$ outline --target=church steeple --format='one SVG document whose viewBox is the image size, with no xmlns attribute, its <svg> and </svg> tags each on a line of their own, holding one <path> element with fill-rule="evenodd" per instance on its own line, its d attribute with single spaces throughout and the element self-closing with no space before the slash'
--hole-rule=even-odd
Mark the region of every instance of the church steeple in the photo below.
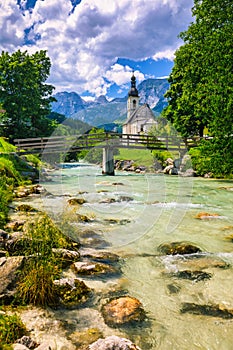
<svg viewBox="0 0 233 350">
<path fill-rule="evenodd" d="M 134 71 L 133 71 L 131 79 L 131 87 L 128 93 L 128 96 L 133 96 L 138 97 L 138 91 L 136 87 L 136 77 L 134 75 Z"/>
<path fill-rule="evenodd" d="M 133 71 L 131 79 L 131 87 L 128 93 L 127 108 L 127 119 L 131 118 L 130 117 L 139 106 L 139 98 L 138 91 L 136 87 L 136 78 L 134 75 L 134 71 Z"/>
</svg>

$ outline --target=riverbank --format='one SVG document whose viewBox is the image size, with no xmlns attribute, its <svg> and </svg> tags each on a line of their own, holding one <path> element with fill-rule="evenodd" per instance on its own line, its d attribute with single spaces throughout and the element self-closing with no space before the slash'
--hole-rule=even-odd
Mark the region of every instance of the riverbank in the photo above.
<svg viewBox="0 0 233 350">
<path fill-rule="evenodd" d="M 48 196 L 40 185 L 27 186 L 22 193 L 22 188 L 17 192 L 20 198 L 15 198 L 14 204 L 19 205 L 11 208 L 10 220 L 6 226 L 6 231 L 1 231 L 2 240 L 1 245 L 0 271 L 1 281 L 0 299 L 2 306 L 2 317 L 9 317 L 9 310 L 20 316 L 25 328 L 25 334 L 19 339 L 14 339 L 17 343 L 12 347 L 16 349 L 20 348 L 18 344 L 23 344 L 25 349 L 74 349 L 78 348 L 83 349 L 96 340 L 106 338 L 107 334 L 116 336 L 110 339 L 112 348 L 120 344 L 126 349 L 140 349 L 131 342 L 123 337 L 123 333 L 109 328 L 108 324 L 114 327 L 140 323 L 142 325 L 146 317 L 140 301 L 126 294 L 119 288 L 121 275 L 120 268 L 120 258 L 115 254 L 95 249 L 95 241 L 85 246 L 88 237 L 94 239 L 93 232 L 82 232 L 80 241 L 72 239 L 72 227 L 69 228 L 69 238 L 60 231 L 46 214 L 27 204 L 19 204 L 20 200 L 42 195 Z M 62 314 L 71 312 L 80 308 L 89 312 L 96 302 L 96 298 L 100 297 L 93 288 L 88 287 L 82 280 L 82 276 L 87 276 L 109 280 L 109 288 L 101 291 L 101 312 L 103 312 L 102 328 L 106 336 L 97 328 L 86 329 L 79 334 L 72 331 L 73 327 L 63 324 Z M 111 316 L 113 306 L 109 305 L 110 299 L 114 304 L 114 317 Z M 76 217 L 81 221 L 87 222 L 88 217 Z M 107 349 L 104 341 L 102 340 L 102 348 Z M 67 271 L 74 276 L 66 277 Z M 97 345 L 93 345 L 90 349 L 95 349 Z M 28 192 L 28 197 L 21 195 Z M 79 208 L 75 202 L 76 210 Z M 28 348 L 27 344 L 31 344 Z"/>
</svg>

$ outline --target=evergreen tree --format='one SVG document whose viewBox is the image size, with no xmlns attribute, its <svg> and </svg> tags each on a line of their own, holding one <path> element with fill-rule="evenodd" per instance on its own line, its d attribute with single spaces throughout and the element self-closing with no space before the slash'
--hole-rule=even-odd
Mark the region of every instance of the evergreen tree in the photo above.
<svg viewBox="0 0 233 350">
<path fill-rule="evenodd" d="M 2 113 L 0 115 L 0 134 L 7 137 L 11 140 L 15 138 L 19 138 L 43 136 L 48 136 L 53 129 L 52 122 L 45 117 L 50 113 L 50 103 L 55 99 L 51 96 L 54 88 L 53 86 L 45 83 L 49 75 L 51 65 L 50 60 L 46 55 L 46 51 L 40 51 L 30 55 L 26 51 L 22 52 L 19 50 L 11 55 L 7 52 L 2 52 L 0 59 L 0 101 Z"/>
</svg>

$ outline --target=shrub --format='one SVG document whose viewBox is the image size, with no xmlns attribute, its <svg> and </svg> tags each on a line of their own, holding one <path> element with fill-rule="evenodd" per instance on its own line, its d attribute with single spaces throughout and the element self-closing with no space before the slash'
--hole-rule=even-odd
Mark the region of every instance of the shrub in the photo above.
<svg viewBox="0 0 233 350">
<path fill-rule="evenodd" d="M 0 314 L 0 349 L 6 350 L 12 348 L 6 345 L 8 345 L 14 343 L 17 339 L 22 337 L 26 333 L 26 329 L 20 318 L 20 317 L 15 314 L 12 315 Z"/>
</svg>

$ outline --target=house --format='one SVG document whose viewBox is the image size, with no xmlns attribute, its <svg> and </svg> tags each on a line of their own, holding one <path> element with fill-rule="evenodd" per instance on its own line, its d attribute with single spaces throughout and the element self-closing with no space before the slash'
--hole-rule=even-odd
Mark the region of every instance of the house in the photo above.
<svg viewBox="0 0 233 350">
<path fill-rule="evenodd" d="M 131 87 L 128 93 L 127 106 L 127 119 L 123 126 L 123 134 L 133 134 L 148 133 L 148 130 L 153 126 L 157 125 L 154 115 L 148 104 L 139 105 L 139 98 L 138 91 L 136 87 L 136 79 L 133 72 L 131 79 Z"/>
</svg>

